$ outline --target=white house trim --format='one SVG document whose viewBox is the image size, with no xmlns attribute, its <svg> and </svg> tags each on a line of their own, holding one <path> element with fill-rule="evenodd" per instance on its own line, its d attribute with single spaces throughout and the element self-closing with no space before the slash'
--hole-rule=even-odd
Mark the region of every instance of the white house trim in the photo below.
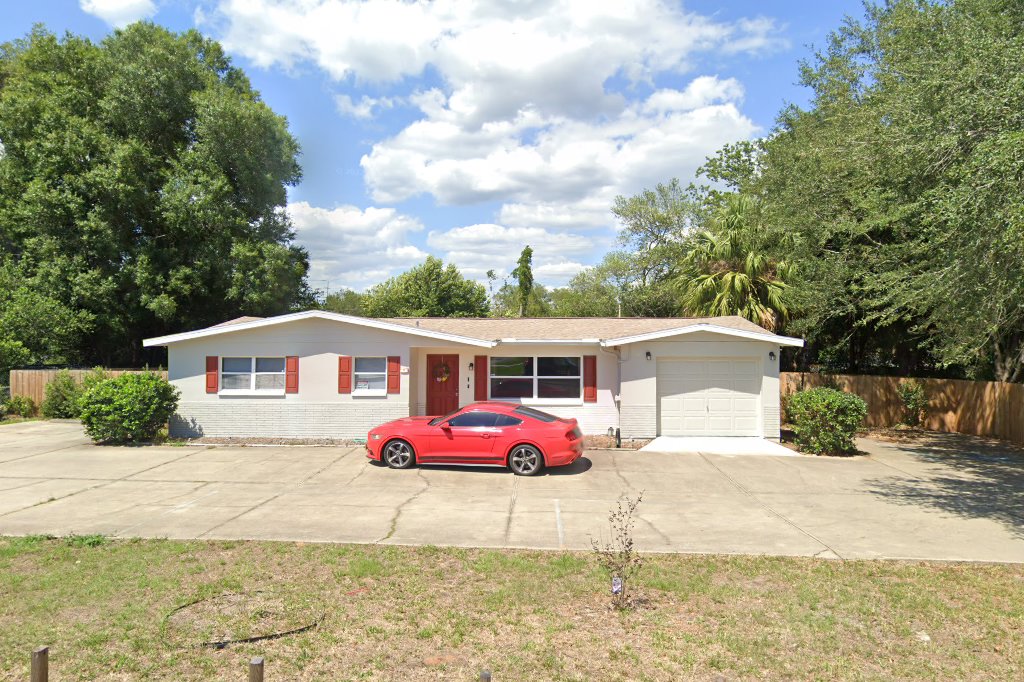
<svg viewBox="0 0 1024 682">
<path fill-rule="evenodd" d="M 484 348 L 494 347 L 497 343 L 443 332 L 432 331 L 416 327 L 395 324 L 374 319 L 351 316 L 326 311 L 314 310 L 294 313 L 229 325 L 211 327 L 193 331 L 147 339 L 143 341 L 144 347 L 164 346 L 188 340 L 282 324 L 305 319 L 316 318 L 385 330 Z"/>
<path fill-rule="evenodd" d="M 596 338 L 588 339 L 559 339 L 555 340 L 549 339 L 528 339 L 506 338 L 501 338 L 497 342 L 501 344 L 542 345 L 592 345 L 600 343 L 601 340 Z"/>
<path fill-rule="evenodd" d="M 601 340 L 601 346 L 606 347 L 624 345 L 633 343 L 657 340 L 669 337 L 699 332 L 709 332 L 754 340 L 764 341 L 784 346 L 804 347 L 804 340 L 796 338 L 781 336 L 773 334 L 736 329 L 718 325 L 702 323 L 679 328 L 663 330 L 638 335 Z"/>
</svg>

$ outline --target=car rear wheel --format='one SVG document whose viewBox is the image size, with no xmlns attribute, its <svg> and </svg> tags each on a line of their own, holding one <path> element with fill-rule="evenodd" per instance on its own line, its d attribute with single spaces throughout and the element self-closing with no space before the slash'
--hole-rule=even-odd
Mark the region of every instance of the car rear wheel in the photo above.
<svg viewBox="0 0 1024 682">
<path fill-rule="evenodd" d="M 537 474 L 544 467 L 543 457 L 538 449 L 529 445 L 518 445 L 510 452 L 508 460 L 508 466 L 516 475 L 529 476 Z"/>
<path fill-rule="evenodd" d="M 385 462 L 390 468 L 399 469 L 405 469 L 411 467 L 415 461 L 415 454 L 411 445 L 405 441 L 401 440 L 395 440 L 390 442 L 384 447 L 383 458 Z"/>
</svg>

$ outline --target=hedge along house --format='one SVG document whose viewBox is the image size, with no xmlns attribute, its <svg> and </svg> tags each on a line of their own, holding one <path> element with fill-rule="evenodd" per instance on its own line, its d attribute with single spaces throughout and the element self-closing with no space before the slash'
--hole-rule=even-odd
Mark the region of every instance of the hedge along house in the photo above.
<svg viewBox="0 0 1024 682">
<path fill-rule="evenodd" d="M 178 411 L 169 427 L 173 436 L 332 438 L 364 437 L 369 429 L 383 422 L 405 416 L 443 414 L 475 400 L 510 400 L 578 420 L 584 432 L 595 436 L 620 427 L 622 438 L 651 438 L 657 436 L 758 436 L 778 440 L 780 428 L 778 361 L 781 346 L 803 346 L 802 340 L 776 335 L 740 317 L 688 318 L 578 318 L 474 319 L 454 318 L 386 319 L 362 318 L 321 311 L 308 311 L 267 318 L 244 317 L 207 328 L 146 340 L 143 345 L 168 347 L 168 379 L 182 391 Z"/>
</svg>

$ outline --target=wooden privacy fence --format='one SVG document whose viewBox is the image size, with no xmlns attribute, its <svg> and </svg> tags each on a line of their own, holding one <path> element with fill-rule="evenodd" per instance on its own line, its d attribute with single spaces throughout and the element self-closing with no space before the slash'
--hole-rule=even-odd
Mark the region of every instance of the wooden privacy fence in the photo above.
<svg viewBox="0 0 1024 682">
<path fill-rule="evenodd" d="M 929 401 L 922 426 L 930 430 L 961 433 L 998 438 L 1024 444 L 1024 384 L 946 379 L 917 379 L 924 387 Z M 903 417 L 903 408 L 896 388 L 907 378 L 865 375 L 830 375 L 785 372 L 780 375 L 781 395 L 786 396 L 799 390 L 834 383 L 839 389 L 859 395 L 868 403 L 866 425 L 870 427 L 886 427 L 898 425 Z"/>
<path fill-rule="evenodd" d="M 28 396 L 38 407 L 45 397 L 45 388 L 55 377 L 59 369 L 22 369 L 10 371 L 10 390 L 11 396 Z M 103 369 L 111 378 L 126 373 L 138 373 L 146 371 L 137 369 Z M 68 369 L 74 381 L 81 383 L 84 376 L 90 373 L 92 369 Z M 152 370 L 166 379 L 168 373 L 164 370 Z"/>
</svg>

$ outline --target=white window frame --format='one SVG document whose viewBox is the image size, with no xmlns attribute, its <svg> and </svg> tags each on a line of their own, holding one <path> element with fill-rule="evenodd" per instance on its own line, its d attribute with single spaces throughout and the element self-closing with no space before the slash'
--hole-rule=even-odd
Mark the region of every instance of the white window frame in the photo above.
<svg viewBox="0 0 1024 682">
<path fill-rule="evenodd" d="M 388 360 L 387 356 L 354 356 L 352 364 L 352 395 L 357 397 L 362 396 L 378 397 L 387 395 L 388 365 Z M 384 389 L 357 389 L 358 381 L 357 377 L 361 375 L 366 376 L 384 376 Z M 384 370 L 381 372 L 359 372 L 356 370 L 357 362 L 362 359 L 380 359 L 384 360 Z"/>
<path fill-rule="evenodd" d="M 258 395 L 262 396 L 275 395 L 284 395 L 287 375 L 287 359 L 283 356 L 247 356 L 237 355 L 235 356 L 223 356 L 219 357 L 218 378 L 219 395 Z M 250 368 L 248 373 L 250 377 L 250 386 L 246 389 L 224 389 L 224 375 L 236 376 L 247 373 L 239 372 L 224 372 L 224 359 L 241 359 L 246 357 L 250 363 Z M 256 375 L 269 375 L 286 377 L 281 388 L 256 388 Z M 270 359 L 282 361 L 282 372 L 256 372 L 256 359 Z"/>
<path fill-rule="evenodd" d="M 516 403 L 526 405 L 583 405 L 584 377 L 583 356 L 571 355 L 515 355 L 511 355 L 491 356 L 488 362 L 488 397 L 495 401 Z M 539 375 L 539 361 L 540 357 L 549 358 L 574 358 L 578 360 L 580 369 L 579 380 L 579 398 L 544 398 L 538 397 L 538 384 L 540 379 L 571 379 L 576 377 L 568 376 L 559 376 Z M 532 397 L 518 398 L 491 398 L 492 379 L 522 378 L 532 378 L 533 383 Z M 492 374 L 493 360 L 497 357 L 522 357 L 533 358 L 533 377 L 511 377 Z"/>
</svg>

